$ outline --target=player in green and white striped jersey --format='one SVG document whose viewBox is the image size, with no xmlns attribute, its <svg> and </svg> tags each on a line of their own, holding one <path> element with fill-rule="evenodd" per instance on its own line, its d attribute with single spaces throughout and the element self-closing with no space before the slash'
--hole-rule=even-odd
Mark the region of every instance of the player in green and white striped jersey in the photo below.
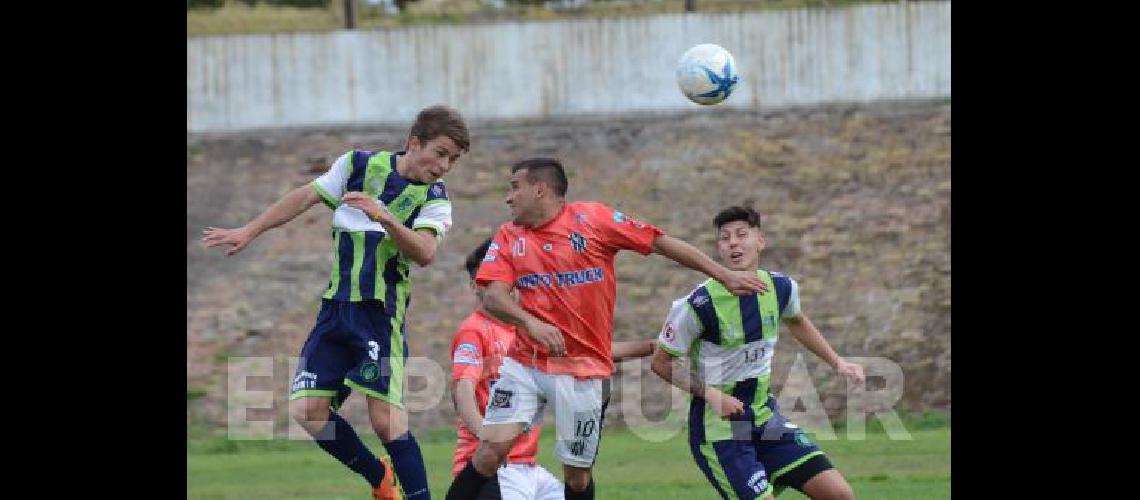
<svg viewBox="0 0 1140 500">
<path fill-rule="evenodd" d="M 751 207 L 728 207 L 713 219 L 718 231 L 717 251 L 723 265 L 735 271 L 753 271 L 767 284 L 767 293 L 738 296 L 729 293 L 720 283 L 710 279 L 674 303 L 658 338 L 660 349 L 654 355 L 652 368 L 659 376 L 692 394 L 689 416 L 690 446 L 695 462 L 722 498 L 754 499 L 771 497 L 773 491 L 792 486 L 814 499 L 853 499 L 851 487 L 814 442 L 779 413 L 775 398 L 769 395 L 771 364 L 780 324 L 785 324 L 796 339 L 843 375 L 860 382 L 863 378 L 863 368 L 838 356 L 801 310 L 797 282 L 780 273 L 759 268 L 759 256 L 766 243 L 760 231 L 760 217 Z M 674 369 L 673 358 L 688 358 L 692 370 Z"/>
<path fill-rule="evenodd" d="M 408 355 L 404 319 L 410 296 L 410 261 L 425 267 L 432 261 L 440 241 L 452 224 L 452 209 L 442 178 L 469 147 L 469 135 L 464 121 L 457 111 L 440 105 L 421 110 L 409 133 L 406 152 L 352 150 L 338 157 L 326 174 L 289 193 L 248 224 L 236 229 L 207 228 L 203 238 L 207 246 L 230 245 L 227 256 L 238 253 L 262 232 L 288 222 L 320 201 L 333 210 L 332 227 L 334 262 L 317 321 L 301 351 L 301 359 L 291 390 L 290 412 L 323 449 L 369 481 L 375 498 L 394 498 L 398 493 L 389 466 L 375 458 L 336 410 L 353 389 L 366 395 L 372 424 L 392 459 L 398 484 L 406 498 L 430 498 L 420 447 L 407 429 L 407 418 L 403 405 L 405 361 Z"/>
</svg>

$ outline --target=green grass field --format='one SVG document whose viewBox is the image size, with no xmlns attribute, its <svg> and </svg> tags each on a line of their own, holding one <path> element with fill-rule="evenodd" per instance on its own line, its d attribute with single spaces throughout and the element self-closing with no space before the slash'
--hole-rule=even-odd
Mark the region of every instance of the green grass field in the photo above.
<svg viewBox="0 0 1140 500">
<path fill-rule="evenodd" d="M 308 441 L 232 441 L 218 438 L 187 440 L 187 499 L 303 498 L 308 499 L 369 499 L 367 484 Z M 913 440 L 890 440 L 886 434 L 869 429 L 863 441 L 848 441 L 842 429 L 836 432 L 841 439 L 819 442 L 834 463 L 848 479 L 859 498 L 877 500 L 950 498 L 950 427 L 910 430 Z M 683 433 L 662 442 L 646 441 L 628 430 L 606 429 L 595 469 L 598 499 L 716 499 L 714 491 L 692 461 Z M 450 482 L 454 430 L 442 429 L 417 437 L 423 450 L 433 497 L 442 499 Z M 553 432 L 542 434 L 539 461 L 561 478 L 561 468 L 553 455 Z M 364 439 L 375 453 L 383 450 L 374 437 Z M 781 495 L 781 499 L 801 499 L 805 496 L 790 490 Z"/>
</svg>

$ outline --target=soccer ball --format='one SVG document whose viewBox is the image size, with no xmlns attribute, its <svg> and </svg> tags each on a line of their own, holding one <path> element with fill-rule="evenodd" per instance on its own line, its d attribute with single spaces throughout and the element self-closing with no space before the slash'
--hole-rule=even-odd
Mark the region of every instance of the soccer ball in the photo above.
<svg viewBox="0 0 1140 500">
<path fill-rule="evenodd" d="M 677 82 L 681 91 L 689 100 L 702 105 L 713 105 L 724 101 L 732 92 L 739 79 L 733 57 L 726 49 L 714 44 L 701 44 L 688 49 L 679 60 L 676 71 Z"/>
</svg>

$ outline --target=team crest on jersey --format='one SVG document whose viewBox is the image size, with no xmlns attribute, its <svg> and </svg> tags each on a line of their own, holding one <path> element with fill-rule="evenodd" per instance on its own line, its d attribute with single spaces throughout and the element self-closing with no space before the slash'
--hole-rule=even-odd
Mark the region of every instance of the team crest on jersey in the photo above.
<svg viewBox="0 0 1140 500">
<path fill-rule="evenodd" d="M 499 247 L 496 243 L 491 243 L 483 259 L 483 262 L 493 262 L 496 260 Z"/>
<path fill-rule="evenodd" d="M 674 329 L 670 323 L 666 323 L 665 328 L 663 335 L 664 339 L 671 342 L 674 338 Z"/>
<path fill-rule="evenodd" d="M 547 252 L 549 252 L 553 250 L 553 248 L 552 244 L 548 243 L 547 243 L 543 245 L 543 250 Z"/>
<path fill-rule="evenodd" d="M 511 408 L 511 400 L 514 392 L 495 388 L 493 397 L 490 406 L 492 408 Z"/>
<path fill-rule="evenodd" d="M 765 327 L 772 328 L 776 327 L 776 320 L 775 315 L 769 314 L 763 317 L 763 322 Z"/>
<path fill-rule="evenodd" d="M 406 211 L 411 206 L 413 202 L 410 197 L 405 197 L 399 204 L 396 211 Z"/>
<path fill-rule="evenodd" d="M 569 237 L 572 249 L 576 252 L 581 253 L 585 251 L 587 247 L 587 241 L 580 233 L 576 232 L 572 232 Z"/>
</svg>

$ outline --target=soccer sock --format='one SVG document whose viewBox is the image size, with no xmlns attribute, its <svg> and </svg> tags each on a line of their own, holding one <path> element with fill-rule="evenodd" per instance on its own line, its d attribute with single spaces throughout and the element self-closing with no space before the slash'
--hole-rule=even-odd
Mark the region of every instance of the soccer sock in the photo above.
<svg viewBox="0 0 1140 500">
<path fill-rule="evenodd" d="M 417 442 L 410 432 L 403 433 L 403 435 L 383 444 L 391 458 L 394 469 L 406 498 L 410 499 L 414 498 L 430 499 L 430 493 L 422 454 Z"/>
<path fill-rule="evenodd" d="M 470 459 L 466 465 L 454 479 L 446 495 L 446 500 L 476 500 L 484 484 L 492 478 L 481 475 L 475 468 L 472 461 Z"/>
<path fill-rule="evenodd" d="M 369 451 L 349 424 L 335 412 L 330 412 L 327 424 L 314 438 L 319 447 L 334 457 L 350 469 L 364 477 L 374 489 L 379 485 L 384 476 L 384 469 L 378 459 Z"/>
<path fill-rule="evenodd" d="M 594 500 L 594 482 L 591 476 L 590 481 L 585 490 L 581 492 L 576 492 L 570 487 L 568 483 L 564 483 L 564 492 L 565 500 Z"/>
</svg>

